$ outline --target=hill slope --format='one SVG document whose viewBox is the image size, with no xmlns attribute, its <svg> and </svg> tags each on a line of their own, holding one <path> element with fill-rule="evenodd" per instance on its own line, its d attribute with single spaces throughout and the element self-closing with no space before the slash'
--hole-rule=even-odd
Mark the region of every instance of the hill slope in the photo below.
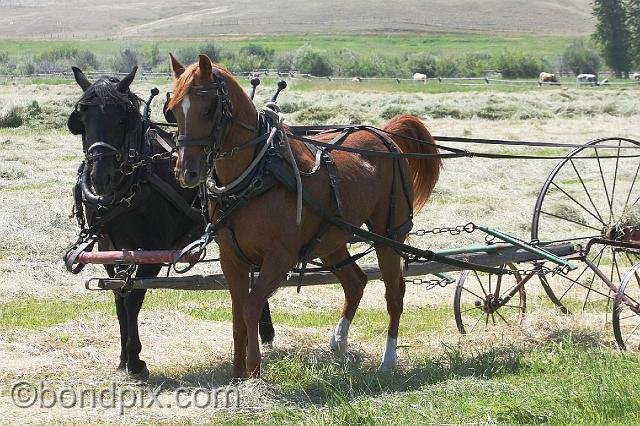
<svg viewBox="0 0 640 426">
<path fill-rule="evenodd" d="M 199 36 L 226 34 L 242 35 L 247 34 L 363 32 L 428 32 L 435 31 L 458 32 L 497 32 L 568 35 L 586 34 L 592 31 L 593 19 L 590 13 L 590 0 L 397 0 L 393 2 L 327 0 L 320 2 L 304 2 L 293 0 L 221 0 L 216 2 L 187 0 L 178 2 L 167 0 L 146 0 L 138 1 L 114 0 L 101 2 L 85 0 L 0 0 L 0 38 L 133 38 Z"/>
</svg>

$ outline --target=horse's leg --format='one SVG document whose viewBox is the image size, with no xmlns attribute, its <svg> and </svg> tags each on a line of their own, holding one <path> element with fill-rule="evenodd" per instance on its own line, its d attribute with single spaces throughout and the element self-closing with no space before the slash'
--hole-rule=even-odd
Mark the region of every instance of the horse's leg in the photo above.
<svg viewBox="0 0 640 426">
<path fill-rule="evenodd" d="M 228 286 L 232 301 L 232 324 L 234 348 L 233 353 L 233 378 L 245 378 L 247 375 L 246 362 L 247 332 L 245 322 L 243 316 L 243 308 L 246 302 L 249 291 L 249 266 L 239 260 L 235 254 L 230 254 L 221 248 L 220 255 L 220 263 Z"/>
<path fill-rule="evenodd" d="M 275 292 L 282 280 L 284 280 L 294 261 L 291 260 L 291 254 L 282 246 L 276 245 L 264 258 L 259 275 L 248 297 L 243 309 L 243 316 L 247 332 L 247 367 L 250 377 L 260 377 L 260 369 L 261 355 L 258 340 L 258 324 L 260 315 L 269 296 Z"/>
<path fill-rule="evenodd" d="M 113 291 L 117 317 L 119 323 L 120 339 L 121 349 L 117 371 L 126 371 L 127 353 L 126 349 L 127 335 L 127 320 L 126 309 L 124 303 L 124 298 L 118 291 Z M 115 276 L 115 270 L 113 265 L 103 265 L 109 277 L 112 278 Z"/>
<path fill-rule="evenodd" d="M 335 354 L 342 355 L 346 355 L 348 344 L 348 336 L 349 328 L 361 299 L 368 279 L 366 275 L 355 262 L 337 269 L 334 273 L 341 283 L 345 295 L 345 299 L 341 317 L 330 339 L 330 345 Z M 348 258 L 350 255 L 345 246 L 329 255 L 322 257 L 321 259 L 325 265 L 329 266 Z"/>
<path fill-rule="evenodd" d="M 127 339 L 128 333 L 127 318 L 126 309 L 124 303 L 124 296 L 117 291 L 114 291 L 114 296 L 117 316 L 119 324 L 120 338 L 121 349 L 118 367 L 117 366 L 117 371 L 126 371 L 127 355 Z"/>
<path fill-rule="evenodd" d="M 141 351 L 142 347 L 139 336 L 138 323 L 138 316 L 144 300 L 146 289 L 136 289 L 123 296 L 127 320 L 127 337 L 126 344 L 127 366 L 127 371 L 132 378 L 139 380 L 145 380 L 149 377 L 149 372 L 145 362 L 140 359 L 139 355 Z M 137 270 L 136 277 L 156 277 L 163 265 L 140 265 Z"/>
<path fill-rule="evenodd" d="M 400 255 L 389 247 L 381 246 L 376 248 L 377 257 L 382 277 L 385 284 L 385 296 L 387 304 L 387 308 L 390 318 L 387 341 L 385 350 L 379 369 L 387 371 L 394 369 L 397 364 L 397 354 L 396 350 L 400 317 L 403 311 L 403 300 L 406 286 L 402 277 Z"/>
<path fill-rule="evenodd" d="M 273 342 L 275 335 L 275 331 L 273 325 L 268 300 L 264 305 L 259 322 L 259 331 L 261 343 L 266 346 L 271 346 Z"/>
</svg>

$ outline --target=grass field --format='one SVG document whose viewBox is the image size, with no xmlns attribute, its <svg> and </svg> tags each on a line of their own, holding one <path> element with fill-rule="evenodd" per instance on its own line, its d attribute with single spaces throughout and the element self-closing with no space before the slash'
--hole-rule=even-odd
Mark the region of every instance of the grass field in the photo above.
<svg viewBox="0 0 640 426">
<path fill-rule="evenodd" d="M 431 33 L 422 35 L 410 34 L 361 35 L 284 35 L 262 36 L 257 35 L 237 36 L 218 36 L 183 38 L 108 40 L 104 39 L 92 40 L 50 40 L 0 39 L 0 51 L 16 57 L 27 55 L 32 56 L 59 47 L 72 45 L 80 50 L 89 50 L 99 57 L 106 57 L 117 53 L 120 48 L 132 45 L 144 48 L 157 44 L 161 52 L 170 52 L 180 48 L 192 46 L 207 40 L 213 40 L 224 48 L 235 50 L 244 45 L 252 43 L 273 49 L 277 53 L 292 51 L 306 44 L 335 53 L 347 48 L 359 54 L 370 53 L 373 45 L 378 53 L 394 56 L 400 56 L 420 51 L 428 51 L 434 54 L 454 54 L 476 52 L 499 53 L 507 49 L 534 52 L 540 56 L 560 53 L 572 39 L 570 36 L 552 36 L 532 37 L 524 35 L 486 34 Z"/>
<path fill-rule="evenodd" d="M 451 308 L 454 288 L 427 290 L 410 284 L 400 331 L 399 369 L 391 375 L 376 370 L 384 345 L 387 317 L 382 283 L 370 282 L 351 330 L 349 360 L 335 358 L 327 344 L 343 299 L 339 285 L 279 291 L 271 300 L 276 332 L 274 348 L 266 349 L 264 379 L 240 384 L 241 408 L 230 410 L 131 408 L 120 416 L 117 409 L 19 409 L 11 401 L 9 391 L 13 382 L 43 380 L 51 387 L 75 386 L 102 389 L 115 379 L 119 389 L 130 385 L 126 377 L 115 373 L 119 348 L 118 328 L 111 293 L 87 293 L 80 281 L 104 273 L 95 266 L 75 277 L 65 272 L 59 256 L 74 239 L 78 230 L 69 215 L 71 204 L 70 190 L 81 155 L 80 139 L 69 134 L 64 123 L 81 89 L 70 83 L 48 84 L 12 80 L 0 83 L 0 115 L 16 104 L 27 108 L 36 101 L 40 109 L 31 109 L 24 127 L 0 130 L 0 361 L 0 422 L 93 424 L 97 421 L 111 423 L 345 424 L 476 423 L 630 424 L 640 416 L 637 386 L 640 379 L 639 352 L 621 353 L 614 346 L 606 306 L 583 315 L 562 316 L 543 299 L 537 282 L 528 291 L 530 311 L 521 327 L 502 327 L 460 337 L 457 333 Z M 290 124 L 365 123 L 380 125 L 397 112 L 413 112 L 422 118 L 434 134 L 579 143 L 606 135 L 640 137 L 640 115 L 637 86 L 600 88 L 553 87 L 504 89 L 476 88 L 454 93 L 428 92 L 432 84 L 390 86 L 321 82 L 293 81 L 280 98 Z M 225 386 L 230 382 L 232 340 L 227 292 L 149 291 L 141 316 L 142 357 L 151 368 L 150 386 L 163 386 L 162 401 L 169 401 L 171 392 L 182 386 L 188 388 Z M 490 161 L 472 158 L 447 161 L 433 198 L 416 219 L 416 228 L 476 222 L 496 227 L 527 240 L 537 191 L 556 161 Z M 412 244 L 433 249 L 481 242 L 483 237 L 477 235 L 412 239 Z M 471 145 L 469 149 L 494 152 L 554 154 L 558 151 Z M 154 85 L 168 91 L 169 81 L 135 81 L 133 90 L 142 96 Z M 259 89 L 255 102 L 262 105 L 273 93 L 274 81 L 268 80 Z M 219 272 L 215 265 L 198 266 L 197 273 Z M 154 115 L 159 118 L 160 104 L 155 104 Z"/>
</svg>

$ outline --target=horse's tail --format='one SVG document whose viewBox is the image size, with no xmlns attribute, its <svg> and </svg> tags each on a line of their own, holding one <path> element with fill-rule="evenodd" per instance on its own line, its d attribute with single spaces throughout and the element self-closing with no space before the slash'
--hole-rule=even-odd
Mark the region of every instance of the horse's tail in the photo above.
<svg viewBox="0 0 640 426">
<path fill-rule="evenodd" d="M 435 142 L 429 131 L 425 126 L 417 117 L 405 114 L 393 117 L 384 129 L 390 136 L 402 152 L 407 153 L 438 154 L 440 150 L 435 146 Z M 439 177 L 442 166 L 442 160 L 439 156 L 425 159 L 408 159 L 412 177 L 413 193 L 414 194 L 413 205 L 415 211 L 419 211 L 428 200 Z"/>
</svg>

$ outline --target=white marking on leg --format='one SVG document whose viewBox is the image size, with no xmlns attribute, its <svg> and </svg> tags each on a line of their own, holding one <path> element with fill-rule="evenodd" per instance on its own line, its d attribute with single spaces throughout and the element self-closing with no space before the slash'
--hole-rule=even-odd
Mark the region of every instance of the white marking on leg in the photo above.
<svg viewBox="0 0 640 426">
<path fill-rule="evenodd" d="M 350 322 L 347 318 L 342 317 L 338 322 L 330 341 L 330 345 L 335 354 L 344 355 L 347 353 L 348 337 Z"/>
<path fill-rule="evenodd" d="M 397 338 L 393 338 L 388 335 L 385 351 L 379 369 L 383 371 L 391 371 L 396 367 L 397 363 Z"/>
</svg>

